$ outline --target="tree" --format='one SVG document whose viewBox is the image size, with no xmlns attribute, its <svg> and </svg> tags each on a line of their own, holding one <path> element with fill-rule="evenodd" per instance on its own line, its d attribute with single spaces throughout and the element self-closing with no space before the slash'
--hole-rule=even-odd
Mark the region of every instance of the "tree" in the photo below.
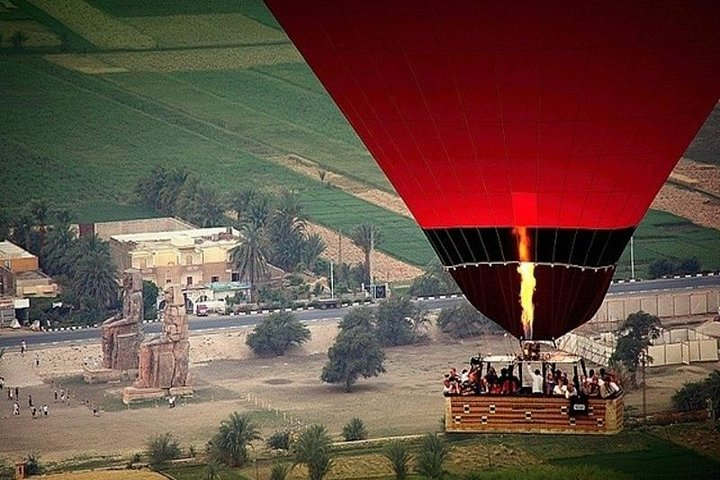
<svg viewBox="0 0 720 480">
<path fill-rule="evenodd" d="M 224 221 L 225 203 L 216 190 L 206 185 L 201 184 L 199 180 L 194 177 L 189 177 L 184 183 L 177 197 L 174 210 L 175 214 L 190 221 L 192 223 L 204 228 L 221 225 Z"/>
<path fill-rule="evenodd" d="M 147 320 L 155 319 L 157 316 L 157 300 L 159 292 L 159 288 L 153 281 L 143 280 L 142 292 L 144 308 L 144 319 Z"/>
<path fill-rule="evenodd" d="M 117 304 L 119 287 L 116 278 L 116 269 L 109 254 L 102 251 L 91 251 L 77 261 L 73 274 L 72 284 L 74 297 L 79 301 L 81 308 L 87 308 L 98 307 L 108 309 Z"/>
<path fill-rule="evenodd" d="M 305 237 L 302 259 L 303 262 L 307 268 L 311 268 L 315 265 L 319 258 L 326 249 L 327 248 L 326 244 L 320 235 L 313 233 Z"/>
<path fill-rule="evenodd" d="M 417 469 L 420 474 L 431 479 L 438 479 L 442 478 L 444 471 L 443 466 L 449 454 L 449 450 L 445 442 L 434 433 L 428 434 L 424 437 L 417 460 Z"/>
<path fill-rule="evenodd" d="M 0 208 L 0 242 L 10 238 L 10 230 L 12 222 L 8 213 L 4 210 Z"/>
<path fill-rule="evenodd" d="M 71 267 L 68 263 L 70 255 L 76 241 L 75 232 L 72 230 L 69 222 L 59 221 L 49 229 L 46 246 L 42 260 L 43 270 L 51 276 L 69 275 L 71 271 Z"/>
<path fill-rule="evenodd" d="M 175 169 L 173 170 L 163 170 L 162 182 L 157 194 L 157 211 L 169 215 L 176 214 L 177 210 L 177 202 L 187 181 L 191 176 L 185 169 Z"/>
<path fill-rule="evenodd" d="M 369 224 L 360 224 L 351 233 L 350 237 L 352 242 L 363 251 L 365 259 L 364 263 L 365 279 L 367 285 L 372 283 L 371 273 L 370 271 L 371 265 L 371 253 L 374 248 L 381 243 L 382 239 L 381 233 L 376 226 Z"/>
<path fill-rule="evenodd" d="M 331 439 L 323 425 L 311 425 L 300 434 L 297 439 L 292 445 L 291 450 L 295 459 L 295 465 L 303 464 L 307 467 L 310 480 L 322 480 L 329 471 L 332 465 L 331 455 L 332 447 L 332 443 Z"/>
<path fill-rule="evenodd" d="M 170 432 L 151 436 L 146 443 L 146 454 L 152 467 L 157 469 L 165 465 L 170 460 L 180 457 L 181 453 L 178 440 Z"/>
<path fill-rule="evenodd" d="M 649 274 L 651 278 L 659 278 L 663 276 L 670 275 L 674 274 L 677 268 L 677 264 L 673 261 L 669 259 L 663 258 L 654 261 L 650 263 L 649 268 Z"/>
<path fill-rule="evenodd" d="M 480 335 L 498 333 L 502 331 L 500 327 L 479 312 L 467 301 L 464 301 L 459 305 L 452 307 L 443 308 L 440 313 L 437 320 L 437 324 L 443 332 L 454 338 L 467 338 Z"/>
<path fill-rule="evenodd" d="M 267 447 L 274 450 L 289 450 L 290 446 L 290 431 L 286 430 L 280 430 L 276 431 L 267 438 L 266 443 Z"/>
<path fill-rule="evenodd" d="M 367 431 L 362 420 L 362 419 L 355 417 L 344 426 L 342 431 L 342 435 L 345 441 L 354 441 L 363 440 L 367 438 Z"/>
<path fill-rule="evenodd" d="M 220 471 L 221 467 L 216 461 L 212 460 L 206 464 L 203 474 L 203 480 L 221 480 Z"/>
<path fill-rule="evenodd" d="M 346 392 L 350 392 L 352 386 L 360 376 L 367 378 L 386 372 L 383 364 L 385 357 L 381 344 L 372 330 L 366 326 L 365 320 L 356 315 L 348 319 L 350 312 L 341 323 L 341 329 L 333 345 L 328 350 L 328 361 L 321 372 L 321 380 L 328 383 L 338 383 L 343 384 Z M 362 320 L 362 323 L 354 323 L 356 320 Z M 352 325 L 348 320 L 354 321 Z"/>
<path fill-rule="evenodd" d="M 352 329 L 360 329 L 370 333 L 374 333 L 373 313 L 368 307 L 358 307 L 352 309 L 343 317 L 338 326 L 342 332 L 348 331 Z"/>
<path fill-rule="evenodd" d="M 240 273 L 240 276 L 250 282 L 251 288 L 250 292 L 251 302 L 254 300 L 258 282 L 266 276 L 268 270 L 262 235 L 262 226 L 254 222 L 242 224 L 240 231 L 242 239 L 230 252 L 231 259 L 234 269 Z"/>
<path fill-rule="evenodd" d="M 703 381 L 687 383 L 671 397 L 674 408 L 683 411 L 699 410 L 707 407 L 706 400 L 710 399 L 713 409 L 717 412 L 720 408 L 720 370 L 717 369 L 712 372 Z"/>
<path fill-rule="evenodd" d="M 617 342 L 615 350 L 612 355 L 610 360 L 612 365 L 618 365 L 624 367 L 630 375 L 630 382 L 633 387 L 637 387 L 636 374 L 643 355 L 647 356 L 647 349 L 653 339 L 658 338 L 661 328 L 659 317 L 640 311 L 629 315 L 618 332 L 619 336 Z M 651 360 L 648 356 L 647 360 Z"/>
<path fill-rule="evenodd" d="M 17 30 L 11 35 L 10 40 L 12 45 L 15 49 L 20 50 L 23 48 L 25 43 L 29 38 L 27 34 L 20 30 Z"/>
<path fill-rule="evenodd" d="M 303 259 L 306 251 L 305 232 L 305 216 L 297 194 L 285 190 L 275 201 L 274 210 L 269 219 L 267 226 L 267 236 L 271 248 L 270 259 L 272 263 L 287 271 L 294 271 Z"/>
<path fill-rule="evenodd" d="M 244 465 L 248 459 L 247 445 L 254 440 L 260 439 L 259 433 L 256 426 L 251 420 L 248 414 L 241 415 L 237 412 L 233 412 L 227 419 L 222 421 L 218 430 L 211 442 L 212 446 L 212 455 L 230 467 L 235 467 Z"/>
<path fill-rule="evenodd" d="M 252 350 L 256 354 L 260 356 L 283 356 L 291 346 L 300 345 L 310 339 L 311 334 L 308 328 L 298 320 L 295 315 L 290 312 L 276 312 L 271 314 L 257 325 L 247 338 L 246 343 Z"/>
<path fill-rule="evenodd" d="M 409 464 L 411 457 L 409 450 L 406 444 L 398 440 L 391 441 L 384 450 L 384 456 L 388 459 L 395 474 L 396 480 L 405 480 L 409 472 Z"/>
<path fill-rule="evenodd" d="M 36 244 L 33 245 L 33 252 L 40 257 L 43 255 L 46 239 L 47 227 L 49 216 L 49 208 L 47 204 L 44 200 L 32 200 L 30 203 L 30 213 L 33 219 L 33 223 L 36 227 L 38 232 Z"/>
<path fill-rule="evenodd" d="M 288 465 L 280 463 L 276 463 L 272 467 L 269 480 L 286 480 L 288 475 L 290 471 L 290 467 Z"/>
<path fill-rule="evenodd" d="M 235 192 L 231 197 L 230 204 L 230 208 L 235 212 L 237 221 L 239 224 L 250 220 L 250 213 L 255 205 L 261 197 L 264 197 L 265 195 L 252 188 L 245 189 Z"/>
<path fill-rule="evenodd" d="M 419 326 L 428 321 L 424 310 L 413 303 L 409 298 L 401 296 L 394 296 L 381 302 L 376 312 L 376 330 L 378 338 L 383 346 L 398 346 L 411 344 L 415 343 L 425 337 L 418 332 Z"/>
<path fill-rule="evenodd" d="M 695 274 L 701 271 L 701 263 L 698 258 L 694 257 L 683 259 L 678 266 L 677 272 L 682 275 L 691 274 Z"/>
<path fill-rule="evenodd" d="M 439 261 L 435 260 L 428 265 L 421 276 L 414 279 L 410 287 L 408 294 L 414 296 L 422 296 L 455 293 L 460 290 L 451 275 L 447 272 Z"/>
</svg>

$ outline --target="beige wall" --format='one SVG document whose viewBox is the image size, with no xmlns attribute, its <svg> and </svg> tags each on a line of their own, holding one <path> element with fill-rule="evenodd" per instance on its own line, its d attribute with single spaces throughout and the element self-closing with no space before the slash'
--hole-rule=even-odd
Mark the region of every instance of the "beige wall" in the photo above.
<svg viewBox="0 0 720 480">
<path fill-rule="evenodd" d="M 641 310 L 661 318 L 716 313 L 720 299 L 720 288 L 708 289 L 695 289 L 691 291 L 675 292 L 660 292 L 652 294 L 625 296 L 615 295 L 607 296 L 600 308 L 590 322 L 603 323 L 610 322 L 619 323 L 625 320 L 630 314 Z"/>
<path fill-rule="evenodd" d="M 31 256 L 33 257 L 27 257 L 13 258 L 5 260 L 6 266 L 15 273 L 21 273 L 21 272 L 37 270 L 39 269 L 38 261 L 37 257 Z"/>
</svg>

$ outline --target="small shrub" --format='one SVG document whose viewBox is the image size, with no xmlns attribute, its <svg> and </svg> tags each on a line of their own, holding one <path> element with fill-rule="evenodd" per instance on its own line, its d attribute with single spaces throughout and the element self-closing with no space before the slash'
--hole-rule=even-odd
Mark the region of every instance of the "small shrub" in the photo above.
<svg viewBox="0 0 720 480">
<path fill-rule="evenodd" d="M 364 425 L 362 419 L 355 417 L 347 424 L 343 428 L 342 434 L 345 441 L 352 441 L 363 440 L 367 438 L 367 432 Z"/>
<path fill-rule="evenodd" d="M 156 468 L 162 467 L 164 465 L 170 460 L 180 457 L 181 453 L 178 441 L 171 433 L 167 432 L 165 433 L 151 436 L 147 442 L 147 448 L 146 452 L 150 465 Z"/>
<path fill-rule="evenodd" d="M 275 432 L 268 437 L 266 441 L 268 448 L 275 450 L 289 450 L 290 446 L 290 432 L 286 430 L 281 430 Z"/>
<path fill-rule="evenodd" d="M 25 460 L 26 464 L 26 473 L 29 475 L 40 475 L 45 472 L 45 468 L 40 461 L 40 455 L 37 453 L 31 453 L 27 455 Z"/>
<path fill-rule="evenodd" d="M 384 455 L 386 459 L 388 459 L 395 474 L 396 480 L 405 480 L 409 472 L 409 464 L 411 457 L 407 445 L 400 441 L 396 440 L 389 443 L 384 450 Z"/>
<path fill-rule="evenodd" d="M 286 480 L 290 470 L 289 466 L 285 464 L 274 464 L 271 470 L 270 476 L 270 480 Z"/>
<path fill-rule="evenodd" d="M 449 454 L 449 449 L 445 442 L 436 434 L 428 434 L 424 437 L 417 460 L 417 471 L 422 475 L 431 479 L 439 479 L 443 477 L 444 473 L 444 463 Z"/>
<path fill-rule="evenodd" d="M 195 447 L 194 445 L 190 445 L 188 448 L 188 453 L 190 457 L 194 458 L 197 456 L 197 452 Z"/>
</svg>

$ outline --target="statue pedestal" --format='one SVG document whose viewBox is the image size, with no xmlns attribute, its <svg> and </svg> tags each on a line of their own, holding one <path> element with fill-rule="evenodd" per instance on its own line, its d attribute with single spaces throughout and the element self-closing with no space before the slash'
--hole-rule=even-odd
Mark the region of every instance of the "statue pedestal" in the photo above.
<svg viewBox="0 0 720 480">
<path fill-rule="evenodd" d="M 93 368 L 86 366 L 83 369 L 83 378 L 86 383 L 90 384 L 126 381 L 133 379 L 137 376 L 137 369 L 122 370 L 99 368 Z"/>
<path fill-rule="evenodd" d="M 134 403 L 150 400 L 164 399 L 167 395 L 167 390 L 159 388 L 145 388 L 127 387 L 123 389 L 123 403 L 127 405 Z"/>
</svg>

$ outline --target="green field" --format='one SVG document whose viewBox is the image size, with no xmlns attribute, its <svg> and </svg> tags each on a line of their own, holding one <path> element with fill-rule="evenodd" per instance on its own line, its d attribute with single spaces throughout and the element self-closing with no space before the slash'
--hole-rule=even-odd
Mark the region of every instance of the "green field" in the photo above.
<svg viewBox="0 0 720 480">
<path fill-rule="evenodd" d="M 150 216 L 154 213 L 133 206 L 132 190 L 137 180 L 155 165 L 186 168 L 227 194 L 248 186 L 277 190 L 283 187 L 297 190 L 312 221 L 346 232 L 362 221 L 377 223 L 386 239 L 379 249 L 411 263 L 424 266 L 435 256 L 415 222 L 271 162 L 267 159 L 293 153 L 312 160 L 324 167 L 385 191 L 394 190 L 307 65 L 303 63 L 284 63 L 254 68 L 165 73 L 131 72 L 91 76 L 67 70 L 32 54 L 0 56 L 0 108 L 3 112 L 0 134 L 3 173 L 0 177 L 0 206 L 16 212 L 34 198 L 46 198 L 54 204 L 74 209 L 83 222 Z M 661 256 L 677 259 L 697 257 L 705 269 L 720 269 L 720 233 L 665 213 L 650 211 L 635 236 L 636 276 L 647 277 L 647 265 Z M 172 15 L 242 14 L 276 30 L 280 28 L 261 0 L 216 0 L 194 1 L 88 0 L 92 5 L 122 21 L 161 20 Z M 68 38 L 70 51 L 93 48 L 53 19 L 24 0 L 17 1 L 22 10 L 14 15 L 32 16 Z M 697 139 L 689 151 L 699 152 L 697 160 L 709 161 L 717 143 L 718 113 L 706 125 L 704 139 Z M 629 277 L 629 251 L 625 252 L 618 269 L 618 277 Z"/>
<path fill-rule="evenodd" d="M 249 152 L 267 147 L 229 131 L 166 107 L 152 100 L 128 93 L 101 79 L 68 71 L 37 58 L 0 57 L 0 69 L 8 73 L 0 77 L 0 89 L 8 94 L 0 97 L 0 109 L 7 113 L 0 127 L 0 144 L 5 155 L 3 161 L 7 174 L 0 178 L 4 206 L 17 210 L 34 198 L 46 198 L 56 205 L 80 210 L 83 221 L 115 219 L 118 208 L 128 213 L 127 207 L 113 207 L 109 204 L 127 205 L 132 202 L 132 189 L 138 178 L 149 172 L 153 165 L 184 167 L 226 193 L 250 186 L 277 190 L 283 186 L 297 190 L 307 212 L 316 222 L 347 232 L 362 221 L 371 221 L 380 227 L 386 240 L 379 248 L 396 257 L 420 265 L 426 265 L 434 256 L 424 236 L 412 220 L 395 214 L 283 167 L 263 160 Z M 92 210 L 88 205 L 99 205 L 101 209 Z"/>
</svg>

